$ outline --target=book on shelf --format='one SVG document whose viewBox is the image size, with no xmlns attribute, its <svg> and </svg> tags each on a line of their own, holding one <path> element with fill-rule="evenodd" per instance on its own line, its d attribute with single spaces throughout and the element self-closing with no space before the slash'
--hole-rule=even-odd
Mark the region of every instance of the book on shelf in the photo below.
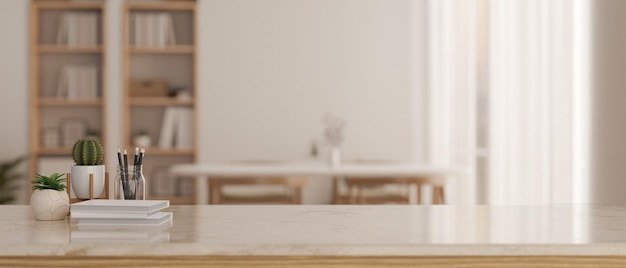
<svg viewBox="0 0 626 268">
<path fill-rule="evenodd" d="M 173 20 L 170 14 L 163 12 L 143 12 L 131 14 L 130 21 L 130 31 L 129 36 L 131 45 L 138 47 L 158 47 L 162 48 L 168 46 L 177 44 L 176 43 Z"/>
<path fill-rule="evenodd" d="M 189 149 L 193 147 L 193 112 L 192 108 L 186 107 L 177 107 L 177 117 L 178 125 L 176 129 L 176 135 L 175 146 L 180 149 Z"/>
<path fill-rule="evenodd" d="M 128 225 L 159 225 L 172 220 L 173 212 L 159 212 L 146 218 L 137 219 L 125 218 L 79 218 L 77 224 L 78 226 L 85 225 L 119 225 L 123 226 Z"/>
<path fill-rule="evenodd" d="M 57 87 L 57 97 L 65 97 L 69 99 L 93 99 L 98 97 L 98 71 L 96 65 L 67 65 L 62 68 Z"/>
<path fill-rule="evenodd" d="M 163 149 L 170 149 L 173 145 L 174 140 L 174 136 L 176 129 L 176 122 L 177 116 L 176 111 L 176 107 L 166 107 L 164 111 L 163 119 L 159 139 L 159 147 Z"/>
<path fill-rule="evenodd" d="M 114 213 L 119 212 L 150 213 L 169 207 L 169 200 L 117 200 L 95 199 L 71 204 L 71 213 L 78 212 L 109 212 Z"/>
<path fill-rule="evenodd" d="M 59 27 L 57 33 L 56 43 L 60 45 L 66 45 L 70 47 L 89 46 L 94 46 L 98 44 L 98 36 L 99 32 L 98 25 L 99 13 L 95 12 L 82 11 L 80 12 L 65 12 L 61 15 Z"/>
<path fill-rule="evenodd" d="M 164 112 L 163 121 L 161 127 L 161 133 L 159 139 L 159 146 L 164 149 L 169 149 L 173 147 L 180 149 L 188 149 L 193 147 L 193 112 L 192 108 L 186 107 L 166 107 Z"/>
</svg>

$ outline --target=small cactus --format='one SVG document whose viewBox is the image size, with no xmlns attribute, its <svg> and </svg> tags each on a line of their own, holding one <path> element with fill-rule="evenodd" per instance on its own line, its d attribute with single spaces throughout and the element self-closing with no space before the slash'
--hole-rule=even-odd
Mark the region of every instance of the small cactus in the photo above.
<svg viewBox="0 0 626 268">
<path fill-rule="evenodd" d="M 73 158 L 76 164 L 80 166 L 89 165 L 98 165 L 102 164 L 104 157 L 103 147 L 99 141 L 92 139 L 87 139 L 83 140 L 79 140 L 74 144 L 73 149 Z"/>
</svg>

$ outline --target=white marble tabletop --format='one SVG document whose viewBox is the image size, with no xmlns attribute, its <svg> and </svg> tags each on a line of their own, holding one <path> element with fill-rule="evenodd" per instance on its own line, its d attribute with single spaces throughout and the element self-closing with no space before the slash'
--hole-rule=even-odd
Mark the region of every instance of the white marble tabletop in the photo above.
<svg viewBox="0 0 626 268">
<path fill-rule="evenodd" d="M 462 169 L 458 168 L 431 166 L 419 165 L 408 163 L 384 162 L 362 162 L 344 163 L 334 166 L 320 162 L 280 162 L 258 163 L 234 163 L 212 163 L 180 164 L 172 165 L 170 170 L 173 174 L 194 176 L 200 175 L 226 177 L 233 176 L 282 176 L 286 175 L 297 176 L 348 176 L 371 177 L 389 176 L 400 177 L 431 176 L 446 176 L 464 173 Z"/>
<path fill-rule="evenodd" d="M 35 221 L 28 206 L 20 205 L 0 206 L 0 256 L 132 256 L 136 255 L 229 256 L 579 256 L 626 256 L 626 207 L 556 205 L 552 206 L 342 206 L 335 205 L 303 206 L 172 206 L 166 210 L 174 212 L 173 225 L 165 230 L 129 230 L 122 228 L 84 229 L 77 227 L 74 220 L 43 222 Z"/>
</svg>

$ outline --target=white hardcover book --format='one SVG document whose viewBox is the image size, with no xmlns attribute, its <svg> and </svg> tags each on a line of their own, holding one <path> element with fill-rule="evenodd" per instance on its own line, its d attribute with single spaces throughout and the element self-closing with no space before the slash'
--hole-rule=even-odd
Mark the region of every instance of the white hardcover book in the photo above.
<svg viewBox="0 0 626 268">
<path fill-rule="evenodd" d="M 164 48 L 167 42 L 167 30 L 168 26 L 167 21 L 167 14 L 163 13 L 159 13 L 157 20 L 158 25 L 157 29 L 158 36 L 157 45 L 162 48 L 163 46 Z"/>
<path fill-rule="evenodd" d="M 147 47 L 152 47 L 152 28 L 151 21 L 152 23 L 151 17 L 152 17 L 150 13 L 146 13 L 148 14 L 144 14 L 144 26 L 145 26 L 144 30 L 145 36 L 145 40 L 144 46 Z"/>
<path fill-rule="evenodd" d="M 159 210 L 149 212 L 111 212 L 103 211 L 105 212 L 79 211 L 72 211 L 71 216 L 72 219 L 146 219 L 160 212 Z"/>
<path fill-rule="evenodd" d="M 77 30 L 76 19 L 75 13 L 67 13 L 66 17 L 67 23 L 67 45 L 71 47 L 76 46 L 76 34 Z"/>
<path fill-rule="evenodd" d="M 158 225 L 166 222 L 172 220 L 173 212 L 159 212 L 149 217 L 144 219 L 123 219 L 125 218 L 116 219 L 88 218 L 84 218 L 78 219 L 77 225 L 139 225 Z"/>
<path fill-rule="evenodd" d="M 93 98 L 98 98 L 98 68 L 95 66 L 93 66 L 92 71 L 92 84 L 93 88 L 92 95 Z"/>
<path fill-rule="evenodd" d="M 129 45 L 132 46 L 136 46 L 136 41 L 135 36 L 136 27 L 135 23 L 136 19 L 135 18 L 135 14 L 130 14 L 129 19 L 129 30 L 128 35 Z"/>
<path fill-rule="evenodd" d="M 170 14 L 167 14 L 167 20 L 169 25 L 168 30 L 168 45 L 176 45 L 176 40 L 175 36 L 174 25 L 172 17 Z"/>
<path fill-rule="evenodd" d="M 86 45 L 86 36 L 88 28 L 86 21 L 86 17 L 84 13 L 82 12 L 81 12 L 76 14 L 77 18 L 78 31 L 77 40 L 78 46 L 82 46 L 81 47 Z"/>
<path fill-rule="evenodd" d="M 68 81 L 67 98 L 70 99 L 75 99 L 77 96 L 77 89 L 78 85 L 77 76 L 77 70 L 75 66 L 68 66 L 67 69 L 68 77 Z"/>
<path fill-rule="evenodd" d="M 145 47 L 148 46 L 147 39 L 147 19 L 146 14 L 137 14 L 137 18 L 139 23 L 138 33 L 141 47 Z"/>
<path fill-rule="evenodd" d="M 87 88 L 86 97 L 92 99 L 96 98 L 97 94 L 97 73 L 96 66 L 91 65 L 87 67 L 87 79 L 88 83 Z"/>
<path fill-rule="evenodd" d="M 68 79 L 67 74 L 68 76 L 67 67 L 68 66 L 64 66 L 61 70 L 58 83 L 56 96 L 59 97 L 64 97 L 67 95 Z"/>
<path fill-rule="evenodd" d="M 85 25 L 84 20 L 84 16 L 80 13 L 75 13 L 76 23 L 76 46 L 80 47 L 84 45 L 84 29 Z"/>
<path fill-rule="evenodd" d="M 91 13 L 90 16 L 91 21 L 90 42 L 91 45 L 97 45 L 98 25 L 97 20 L 98 22 L 98 14 L 96 13 Z"/>
<path fill-rule="evenodd" d="M 136 47 L 140 47 L 144 44 L 142 44 L 141 35 L 141 14 L 133 14 L 134 16 L 134 33 L 135 45 Z"/>
<path fill-rule="evenodd" d="M 176 144 L 175 142 L 177 148 L 182 148 L 186 149 L 194 147 L 193 146 L 193 109 L 186 107 L 177 107 L 177 122 L 178 122 L 176 130 L 177 130 L 176 135 Z"/>
<path fill-rule="evenodd" d="M 165 109 L 159 139 L 159 146 L 164 149 L 168 149 L 171 148 L 174 141 L 174 135 L 176 130 L 177 118 L 177 112 L 176 107 L 167 107 Z"/>
<path fill-rule="evenodd" d="M 169 200 L 119 200 L 99 199 L 95 199 L 71 204 L 71 213 L 78 212 L 125 212 L 148 213 L 157 211 L 169 207 Z"/>
<path fill-rule="evenodd" d="M 149 46 L 152 47 L 156 47 L 157 45 L 157 41 L 158 37 L 157 30 L 158 23 L 157 22 L 157 17 L 156 13 L 152 13 L 148 14 L 148 26 Z"/>
<path fill-rule="evenodd" d="M 56 43 L 60 45 L 65 44 L 67 44 L 67 32 L 68 28 L 67 21 L 67 13 L 63 13 L 61 16 L 57 33 L 57 38 Z"/>
</svg>

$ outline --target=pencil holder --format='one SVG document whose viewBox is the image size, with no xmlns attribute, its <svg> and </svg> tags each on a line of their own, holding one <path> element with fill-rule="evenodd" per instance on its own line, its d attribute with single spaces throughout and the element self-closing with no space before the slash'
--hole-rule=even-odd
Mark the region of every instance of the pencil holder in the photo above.
<svg viewBox="0 0 626 268">
<path fill-rule="evenodd" d="M 129 167 L 118 166 L 117 173 L 116 177 L 114 181 L 114 192 L 113 198 L 120 200 L 145 200 L 145 183 L 146 181 L 142 171 L 142 165 L 136 165 L 134 166 L 127 166 Z"/>
</svg>

